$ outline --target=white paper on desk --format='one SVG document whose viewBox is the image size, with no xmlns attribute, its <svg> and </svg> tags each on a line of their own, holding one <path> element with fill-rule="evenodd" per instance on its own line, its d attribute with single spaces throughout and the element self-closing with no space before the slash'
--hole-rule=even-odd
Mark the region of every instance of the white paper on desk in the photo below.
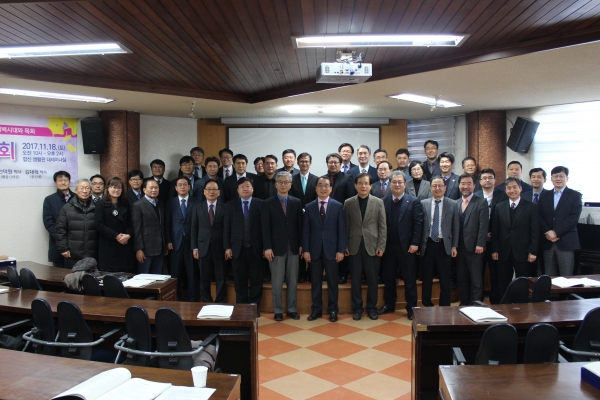
<svg viewBox="0 0 600 400">
<path fill-rule="evenodd" d="M 485 322 L 506 322 L 507 318 L 501 314 L 489 308 L 485 307 L 464 307 L 460 308 L 460 312 L 466 316 L 474 322 L 478 323 Z"/>
<path fill-rule="evenodd" d="M 566 288 L 578 286 L 591 287 L 600 287 L 600 281 L 593 280 L 586 277 L 582 278 L 572 278 L 558 277 L 552 279 L 552 285 L 558 286 L 562 288 Z"/>
<path fill-rule="evenodd" d="M 170 278 L 172 276 L 168 275 L 150 274 L 139 274 L 130 279 L 139 280 L 145 280 L 160 281 L 164 281 Z"/>
<path fill-rule="evenodd" d="M 204 305 L 197 316 L 197 318 L 202 319 L 230 319 L 233 312 L 234 306 L 232 305 Z"/>
<path fill-rule="evenodd" d="M 0 288 L 0 293 L 4 293 L 9 291 L 9 288 Z"/>
<path fill-rule="evenodd" d="M 213 394 L 217 389 L 207 388 L 187 387 L 181 386 L 173 386 L 167 390 L 160 395 L 156 400 L 206 400 Z"/>
<path fill-rule="evenodd" d="M 156 398 L 160 394 L 169 389 L 172 385 L 169 383 L 154 382 L 138 378 L 133 378 L 128 381 L 100 397 L 96 400 L 151 400 Z"/>
<path fill-rule="evenodd" d="M 132 288 L 138 288 L 146 286 L 152 283 L 153 283 L 153 281 L 143 280 L 128 280 L 123 282 L 123 286 L 125 287 Z"/>
</svg>

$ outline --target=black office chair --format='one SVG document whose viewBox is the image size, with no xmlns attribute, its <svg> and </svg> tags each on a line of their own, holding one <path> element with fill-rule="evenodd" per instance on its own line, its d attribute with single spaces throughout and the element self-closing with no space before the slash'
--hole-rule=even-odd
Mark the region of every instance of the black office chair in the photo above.
<svg viewBox="0 0 600 400">
<path fill-rule="evenodd" d="M 559 334 L 556 328 L 552 325 L 545 323 L 539 323 L 533 325 L 529 330 L 526 338 L 523 363 L 526 364 L 553 363 L 557 363 L 559 355 Z"/>
<path fill-rule="evenodd" d="M 129 295 L 123 285 L 122 281 L 116 276 L 112 274 L 108 274 L 103 277 L 104 293 L 105 297 L 122 298 L 130 298 Z"/>
<path fill-rule="evenodd" d="M 22 268 L 20 271 L 20 281 L 23 289 L 39 290 L 43 290 L 37 279 L 32 271 L 26 268 Z"/>
<path fill-rule="evenodd" d="M 81 282 L 83 289 L 83 294 L 89 296 L 101 296 L 100 285 L 98 280 L 95 275 L 89 273 L 85 273 L 82 278 Z"/>
<path fill-rule="evenodd" d="M 52 314 L 52 310 L 50 305 L 45 299 L 34 299 L 31 304 L 33 324 L 34 326 L 30 332 L 32 338 L 39 340 L 40 342 L 27 341 L 24 350 L 25 351 L 31 342 L 34 352 L 38 354 L 51 355 L 55 355 L 55 347 L 45 345 L 43 342 L 53 342 L 57 340 L 59 336 L 56 336 L 54 318 Z"/>
<path fill-rule="evenodd" d="M 18 273 L 16 267 L 12 266 L 8 266 L 7 269 L 8 278 L 9 278 L 10 287 L 15 288 L 21 288 L 21 284 Z"/>
<path fill-rule="evenodd" d="M 532 303 L 539 302 L 546 302 L 549 298 L 552 284 L 551 277 L 547 275 L 540 275 L 535 282 L 532 294 L 531 301 Z"/>
<path fill-rule="evenodd" d="M 573 341 L 572 349 L 567 348 L 561 341 L 560 345 L 560 349 L 565 352 L 571 355 L 571 359 L 573 362 L 596 361 L 600 360 L 600 306 L 588 312 L 584 318 L 580 327 Z"/>
<path fill-rule="evenodd" d="M 144 352 L 151 352 L 152 338 L 150 323 L 148 315 L 145 309 L 139 306 L 132 306 L 127 310 L 125 315 L 126 323 L 125 329 L 126 333 L 114 347 L 118 349 L 117 345 L 125 347 L 131 350 L 136 350 Z M 151 357 L 148 355 L 136 354 L 127 350 L 125 363 L 129 365 L 146 366 L 150 366 Z M 118 361 L 122 352 L 120 349 L 117 358 Z"/>
<path fill-rule="evenodd" d="M 487 328 L 483 335 L 475 360 L 474 365 L 480 365 L 516 364 L 517 358 L 517 351 L 518 343 L 517 332 L 513 325 L 504 323 L 505 324 L 494 324 Z M 460 347 L 452 347 L 454 365 L 465 365 L 466 361 Z"/>
<path fill-rule="evenodd" d="M 527 303 L 529 300 L 529 280 L 525 277 L 516 277 L 508 286 L 505 293 L 501 300 L 500 304 L 504 304 Z"/>
</svg>

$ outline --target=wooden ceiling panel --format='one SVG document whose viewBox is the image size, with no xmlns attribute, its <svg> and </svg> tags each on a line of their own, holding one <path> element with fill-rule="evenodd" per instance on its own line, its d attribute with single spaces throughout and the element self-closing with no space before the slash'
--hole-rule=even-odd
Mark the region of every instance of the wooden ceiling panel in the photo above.
<svg viewBox="0 0 600 400">
<path fill-rule="evenodd" d="M 331 88 L 335 85 L 315 84 L 315 77 L 321 63 L 334 61 L 337 49 L 294 49 L 291 36 L 348 33 L 467 33 L 471 35 L 460 48 L 359 48 L 351 50 L 365 53 L 365 61 L 373 64 L 373 81 L 398 76 L 600 40 L 600 0 L 277 0 L 132 0 L 28 1 L 0 0 L 0 44 L 5 45 L 119 41 L 131 50 L 133 54 L 0 60 L 0 72 L 9 76 L 68 83 L 222 100 L 251 102 L 267 100 Z"/>
</svg>

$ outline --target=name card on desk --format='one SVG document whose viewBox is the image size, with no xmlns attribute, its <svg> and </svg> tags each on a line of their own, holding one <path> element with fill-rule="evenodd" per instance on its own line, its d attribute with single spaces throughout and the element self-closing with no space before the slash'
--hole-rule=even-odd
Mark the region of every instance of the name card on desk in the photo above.
<svg viewBox="0 0 600 400">
<path fill-rule="evenodd" d="M 592 362 L 585 365 L 581 367 L 581 379 L 586 382 L 595 387 L 595 388 L 600 390 L 600 362 Z"/>
<path fill-rule="evenodd" d="M 204 305 L 197 316 L 198 319 L 230 319 L 233 312 L 234 306 L 232 305 Z"/>
</svg>

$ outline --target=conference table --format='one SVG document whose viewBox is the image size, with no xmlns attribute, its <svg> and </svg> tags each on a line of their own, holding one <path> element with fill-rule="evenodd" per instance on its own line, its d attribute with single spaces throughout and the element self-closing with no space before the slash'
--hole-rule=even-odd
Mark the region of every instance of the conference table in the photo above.
<svg viewBox="0 0 600 400">
<path fill-rule="evenodd" d="M 235 304 L 233 313 L 230 319 L 198 319 L 197 314 L 205 303 L 112 298 L 32 290 L 11 290 L 0 294 L 0 322 L 7 323 L 18 321 L 31 314 L 31 302 L 37 298 L 45 299 L 50 305 L 55 316 L 58 303 L 64 300 L 70 301 L 78 306 L 93 332 L 104 333 L 115 327 L 109 323 L 125 324 L 125 314 L 128 308 L 134 305 L 146 308 L 151 324 L 155 324 L 155 315 L 157 310 L 163 307 L 168 307 L 179 313 L 191 339 L 202 339 L 213 333 L 218 333 L 221 344 L 216 365 L 225 372 L 241 375 L 241 399 L 258 399 L 258 328 L 256 316 L 256 305 L 244 304 Z"/>
<path fill-rule="evenodd" d="M 491 324 L 475 323 L 461 313 L 458 306 L 451 307 L 422 307 L 413 309 L 414 313 L 412 327 L 412 399 L 433 399 L 438 397 L 439 380 L 438 371 L 439 365 L 452 365 L 452 347 L 460 347 L 468 362 L 474 359 L 484 331 Z M 520 344 L 524 343 L 525 337 L 529 328 L 536 323 L 550 323 L 558 329 L 561 339 L 568 344 L 574 336 L 587 312 L 600 306 L 600 299 L 587 299 L 555 302 L 494 305 L 489 307 L 507 317 L 509 323 L 517 328 Z"/>
<path fill-rule="evenodd" d="M 63 291 L 67 289 L 63 278 L 72 271 L 68 269 L 50 266 L 29 261 L 17 261 L 17 271 L 23 268 L 28 268 L 33 272 L 43 289 L 51 291 Z M 126 287 L 127 292 L 133 297 L 144 298 L 150 296 L 154 296 L 157 300 L 176 301 L 176 285 L 177 280 L 173 277 L 161 282 L 155 282 L 140 288 L 132 288 Z M 8 275 L 5 267 L 0 267 L 0 277 L 8 281 Z M 100 289 L 103 290 L 102 284 Z"/>
<path fill-rule="evenodd" d="M 581 286 L 562 288 L 553 284 L 551 287 L 550 295 L 557 295 L 573 293 L 578 294 L 589 293 L 596 294 L 600 294 L 600 287 L 590 287 L 592 286 L 585 287 Z M 569 279 L 573 278 L 575 279 L 588 278 L 596 281 L 600 281 L 600 275 L 596 274 L 592 275 L 588 275 L 566 276 L 563 277 Z M 537 277 L 528 278 L 530 285 L 532 291 Z"/>
<path fill-rule="evenodd" d="M 575 400 L 596 399 L 600 398 L 600 391 L 588 383 L 581 380 L 580 371 L 585 362 L 572 363 L 542 364 L 490 365 L 439 366 L 439 399 L 444 400 L 473 399 L 482 400 L 500 400 L 525 398 L 529 400 Z"/>
<path fill-rule="evenodd" d="M 104 371 L 119 367 L 127 368 L 131 373 L 132 378 L 139 378 L 156 382 L 171 383 L 175 386 L 193 386 L 192 376 L 190 371 L 160 369 L 156 368 L 120 365 L 42 355 L 4 349 L 0 349 L 0 398 L 5 399 L 49 399 Z M 213 388 L 217 390 L 211 395 L 210 400 L 236 400 L 240 398 L 240 375 L 209 373 L 207 377 L 207 388 Z"/>
</svg>

